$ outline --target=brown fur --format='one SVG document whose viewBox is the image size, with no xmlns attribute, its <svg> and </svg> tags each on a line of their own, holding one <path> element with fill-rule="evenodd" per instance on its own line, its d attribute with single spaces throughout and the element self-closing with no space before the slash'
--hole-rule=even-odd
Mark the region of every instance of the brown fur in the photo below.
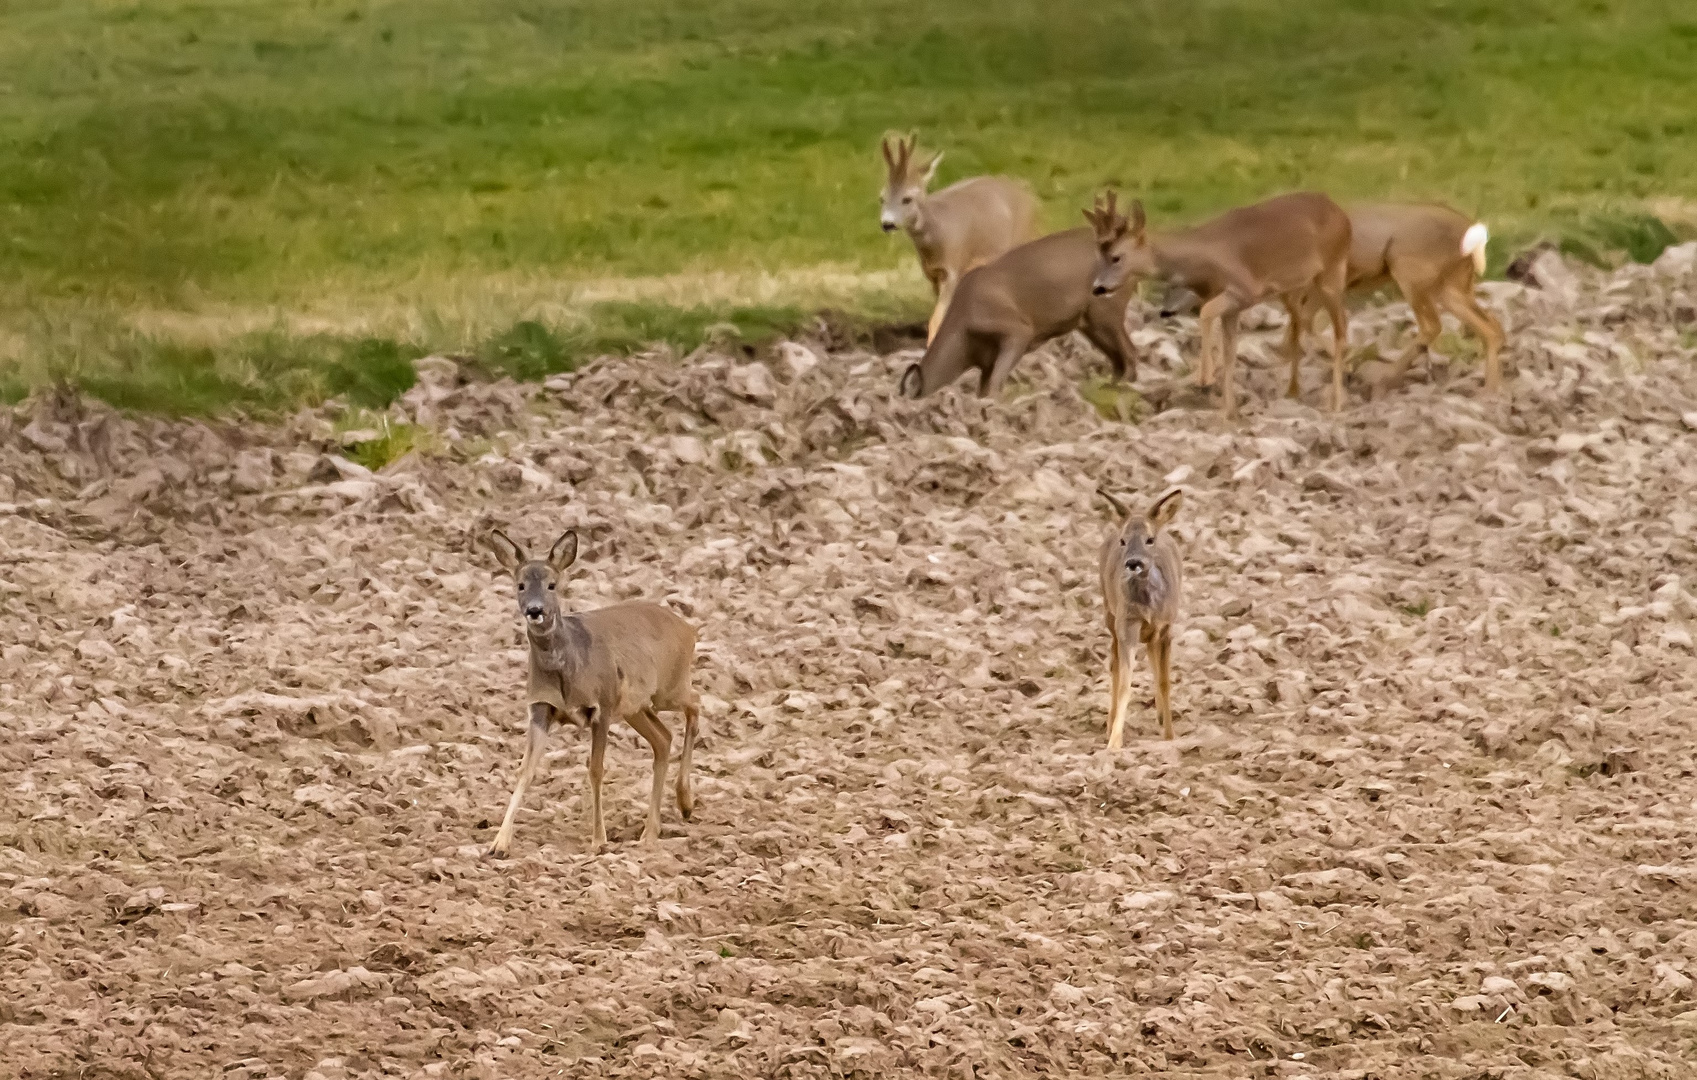
<svg viewBox="0 0 1697 1080">
<path fill-rule="evenodd" d="M 1084 213 L 1094 229 L 1100 252 L 1094 287 L 1109 293 L 1136 279 L 1154 277 L 1186 287 L 1203 300 L 1200 317 L 1203 340 L 1197 375 L 1202 386 L 1214 384 L 1213 355 L 1216 338 L 1223 368 L 1223 408 L 1228 418 L 1237 414 L 1235 379 L 1237 317 L 1242 310 L 1271 297 L 1280 297 L 1294 313 L 1307 298 L 1317 298 L 1333 321 L 1333 408 L 1341 410 L 1343 399 L 1343 358 L 1347 343 L 1347 320 L 1342 303 L 1352 234 L 1348 215 L 1325 194 L 1310 192 L 1288 194 L 1229 211 L 1199 226 L 1162 234 L 1147 234 L 1142 203 L 1133 201 L 1129 217 L 1118 212 L 1113 192 Z"/>
<path fill-rule="evenodd" d="M 1015 363 L 1032 348 L 1077 328 L 1110 358 L 1116 378 L 1135 377 L 1135 353 L 1125 329 L 1125 311 L 1131 295 L 1129 288 L 1107 296 L 1092 296 L 1090 287 L 1097 250 L 1090 230 L 1081 228 L 1052 234 L 1019 247 L 966 275 L 946 316 L 920 362 L 907 369 L 899 388 L 904 397 L 924 397 L 951 383 L 970 368 L 979 371 L 979 394 L 998 393 Z"/>
<path fill-rule="evenodd" d="M 902 227 L 913 241 L 923 272 L 933 289 L 936 302 L 927 329 L 927 343 L 933 340 L 964 274 L 1037 237 L 1040 206 L 1026 186 L 1000 175 L 967 178 L 929 195 L 926 191 L 943 155 L 937 154 L 921 168 L 915 163 L 916 137 L 882 142 L 887 177 L 881 196 L 881 220 L 887 232 Z"/>
<path fill-rule="evenodd" d="M 605 749 L 612 720 L 625 719 L 650 745 L 653 755 L 653 784 L 643 842 L 656 845 L 672 735 L 657 713 L 682 710 L 686 723 L 675 796 L 686 821 L 694 808 L 689 776 L 699 717 L 698 701 L 690 681 L 696 637 L 694 628 L 666 608 L 646 603 L 625 603 L 578 614 L 563 614 L 556 589 L 578 552 L 576 533 L 563 533 L 545 559 L 534 559 L 503 533 L 494 531 L 489 542 L 517 586 L 529 647 L 529 734 L 518 781 L 490 853 L 507 856 L 514 833 L 516 813 L 542 759 L 551 725 L 563 721 L 588 726 L 592 737 L 588 767 L 592 843 L 597 849 L 606 842 L 601 795 Z"/>
<path fill-rule="evenodd" d="M 1108 749 L 1120 749 L 1131 696 L 1129 672 L 1134 629 L 1146 648 L 1154 678 L 1157 711 L 1166 740 L 1174 737 L 1170 703 L 1171 629 L 1179 613 L 1182 596 L 1182 566 L 1178 548 L 1167 527 L 1180 509 L 1183 494 L 1175 488 L 1158 498 L 1144 515 L 1131 514 L 1124 503 L 1103 489 L 1099 492 L 1123 519 L 1119 527 L 1105 538 L 1100 552 L 1099 567 L 1106 619 L 1111 638 L 1110 668 L 1111 690 Z"/>
</svg>

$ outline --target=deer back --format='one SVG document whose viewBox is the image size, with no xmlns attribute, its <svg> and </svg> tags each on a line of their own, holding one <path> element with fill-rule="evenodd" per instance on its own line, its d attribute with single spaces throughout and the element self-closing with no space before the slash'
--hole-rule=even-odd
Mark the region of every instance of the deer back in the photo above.
<svg viewBox="0 0 1697 1080">
<path fill-rule="evenodd" d="M 1443 204 L 1364 204 L 1350 207 L 1349 213 L 1352 229 L 1350 276 L 1351 285 L 1396 274 L 1418 280 L 1442 275 L 1470 258 L 1461 251 L 1462 240 L 1473 220 Z"/>
<path fill-rule="evenodd" d="M 924 203 L 932 247 L 941 267 L 959 274 L 986 263 L 1035 238 L 1038 209 L 1037 201 L 1029 190 L 1017 182 L 1001 176 L 984 176 L 965 179 L 930 195 Z"/>
<path fill-rule="evenodd" d="M 1296 192 L 1231 210 L 1197 227 L 1169 235 L 1163 244 L 1175 253 L 1205 260 L 1242 279 L 1258 297 L 1289 291 L 1309 285 L 1325 267 L 1348 260 L 1351 241 L 1350 217 L 1328 196 L 1315 192 Z"/>
<path fill-rule="evenodd" d="M 977 317 L 973 330 L 992 330 L 994 319 L 1010 319 L 1031 328 L 1039 339 L 1060 334 L 1076 326 L 1092 299 L 1091 285 L 1095 270 L 1096 248 L 1093 232 L 1086 227 L 1050 234 L 1013 249 L 968 276 L 974 280 L 973 296 L 962 316 Z M 967 290 L 967 280 L 963 280 L 956 301 L 957 305 Z"/>
</svg>

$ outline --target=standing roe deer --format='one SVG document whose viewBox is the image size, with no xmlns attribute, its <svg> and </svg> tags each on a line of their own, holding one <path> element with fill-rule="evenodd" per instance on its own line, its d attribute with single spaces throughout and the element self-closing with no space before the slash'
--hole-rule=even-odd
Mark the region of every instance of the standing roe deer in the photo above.
<svg viewBox="0 0 1697 1080">
<path fill-rule="evenodd" d="M 1353 236 L 1348 267 L 1348 289 L 1372 289 L 1393 280 L 1415 314 L 1418 329 L 1416 341 L 1396 361 L 1387 385 L 1398 385 L 1412 363 L 1425 353 L 1441 331 L 1440 308 L 1449 311 L 1478 334 L 1485 347 L 1485 389 L 1488 394 L 1501 388 L 1500 352 L 1505 338 L 1500 322 L 1474 299 L 1474 285 L 1486 266 L 1487 227 L 1441 204 L 1371 204 L 1349 207 Z M 1301 355 L 1300 334 L 1310 328 L 1314 308 L 1305 302 L 1287 325 L 1283 350 L 1294 362 Z M 1163 304 L 1164 317 L 1201 303 L 1195 295 L 1175 289 Z"/>
<path fill-rule="evenodd" d="M 1133 291 L 1129 287 L 1106 295 L 1091 295 L 1097 248 L 1091 230 L 1083 228 L 1056 233 L 1022 245 L 963 276 L 954 300 L 920 362 L 909 366 L 898 387 L 902 396 L 921 398 L 951 383 L 971 367 L 980 373 L 979 395 L 998 393 L 1015 363 L 1030 349 L 1077 328 L 1110 359 L 1116 379 L 1136 376 L 1135 352 L 1125 328 L 1125 312 Z"/>
<path fill-rule="evenodd" d="M 1441 204 L 1370 204 L 1350 208 L 1353 233 L 1349 267 L 1349 288 L 1369 288 L 1393 280 L 1413 311 L 1418 325 L 1417 340 L 1396 360 L 1388 385 L 1398 385 L 1413 362 L 1427 351 L 1442 329 L 1440 308 L 1448 310 L 1477 333 L 1486 348 L 1484 392 L 1494 393 L 1501 387 L 1500 352 L 1505 337 L 1500 323 L 1476 302 L 1473 287 L 1486 268 L 1487 226 Z M 1287 341 L 1308 327 L 1305 318 L 1301 327 L 1287 333 Z"/>
<path fill-rule="evenodd" d="M 1182 590 L 1182 571 L 1178 547 L 1167 529 L 1182 504 L 1182 492 L 1175 488 L 1160 496 L 1142 517 L 1131 514 L 1126 505 L 1102 487 L 1097 491 L 1124 520 L 1104 541 L 1100 556 L 1100 575 L 1111 645 L 1110 663 L 1111 691 L 1108 749 L 1120 749 L 1131 698 L 1130 664 L 1134 627 L 1146 649 L 1154 676 L 1156 706 L 1166 740 L 1174 739 L 1170 702 L 1171 627 L 1178 614 Z"/>
<path fill-rule="evenodd" d="M 1223 366 L 1223 409 L 1228 418 L 1237 414 L 1235 379 L 1237 315 L 1245 309 L 1271 297 L 1278 296 L 1294 314 L 1311 295 L 1324 304 L 1333 324 L 1333 409 L 1343 406 L 1343 358 L 1347 340 L 1347 321 L 1343 304 L 1351 231 L 1348 215 L 1327 195 L 1311 192 L 1291 193 L 1227 212 L 1197 227 L 1148 236 L 1142 202 L 1133 200 L 1130 218 L 1118 213 L 1113 191 L 1084 214 L 1094 228 L 1100 254 L 1094 288 L 1099 293 L 1113 292 L 1132 279 L 1153 277 L 1184 286 L 1203 300 L 1199 316 L 1202 338 L 1197 381 L 1206 387 L 1214 382 L 1212 351 L 1217 341 Z M 1299 388 L 1293 380 L 1289 391 L 1294 397 Z"/>
<path fill-rule="evenodd" d="M 881 194 L 880 222 L 885 233 L 905 228 L 913 242 L 923 271 L 937 298 L 927 329 L 927 345 L 934 337 L 962 277 L 971 270 L 1036 237 L 1039 207 L 1033 193 L 1017 182 L 997 175 L 964 179 L 931 195 L 926 191 L 944 155 L 938 153 L 920 170 L 914 161 L 917 137 L 898 138 L 893 149 L 888 136 L 881 144 L 888 175 Z"/>
<path fill-rule="evenodd" d="M 682 816 L 689 820 L 693 806 L 689 775 L 698 726 L 698 701 L 690 683 L 696 636 L 694 628 L 666 608 L 651 603 L 624 603 L 577 614 L 562 614 L 556 586 L 578 555 L 578 536 L 570 530 L 559 536 L 545 559 L 534 559 L 502 532 L 493 529 L 488 540 L 515 583 L 529 645 L 528 701 L 530 726 L 519 778 L 491 852 L 504 857 L 510 849 L 517 810 L 543 756 L 551 722 L 568 721 L 587 726 L 592 734 L 588 769 L 593 845 L 597 849 L 606 843 L 601 797 L 604 756 L 611 722 L 622 717 L 648 742 L 653 752 L 653 777 L 649 813 L 641 839 L 650 846 L 657 845 L 671 734 L 656 712 L 683 710 L 686 723 L 675 796 Z"/>
</svg>

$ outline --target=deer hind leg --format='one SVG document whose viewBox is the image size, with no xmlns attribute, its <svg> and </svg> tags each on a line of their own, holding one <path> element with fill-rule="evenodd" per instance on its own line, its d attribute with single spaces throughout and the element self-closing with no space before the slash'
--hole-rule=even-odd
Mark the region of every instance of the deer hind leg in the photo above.
<svg viewBox="0 0 1697 1080">
<path fill-rule="evenodd" d="M 939 279 L 933 281 L 936 297 L 935 307 L 928 323 L 927 338 L 927 346 L 934 338 L 950 303 L 959 278 L 951 273 L 947 273 Z"/>
<path fill-rule="evenodd" d="M 680 813 L 684 820 L 690 820 L 693 812 L 693 796 L 690 777 L 691 773 L 693 748 L 698 735 L 700 709 L 698 700 L 692 695 L 688 704 L 684 706 L 685 721 L 684 738 L 675 793 Z"/>
<path fill-rule="evenodd" d="M 595 717 L 591 724 L 591 747 L 587 768 L 590 802 L 592 850 L 599 851 L 607 842 L 602 805 L 602 784 L 604 776 L 604 762 L 610 724 L 609 712 L 604 708 L 597 708 Z"/>
<path fill-rule="evenodd" d="M 629 718 L 629 722 L 650 745 L 653 755 L 653 769 L 649 812 L 641 840 L 650 847 L 657 847 L 660 831 L 660 817 L 671 745 L 671 732 L 650 705 Z"/>
<path fill-rule="evenodd" d="M 1410 304 L 1417 322 L 1416 340 L 1399 356 L 1387 381 L 1391 387 L 1400 386 L 1407 372 L 1415 360 L 1426 354 L 1442 329 L 1441 317 L 1429 291 L 1399 282 L 1399 287 Z"/>
<path fill-rule="evenodd" d="M 1157 711 L 1163 727 L 1164 739 L 1171 740 L 1175 737 L 1171 714 L 1170 693 L 1171 625 L 1163 623 L 1148 640 L 1148 652 L 1154 676 Z"/>
<path fill-rule="evenodd" d="M 517 783 L 496 838 L 489 853 L 503 858 L 509 853 L 515 829 L 516 814 L 545 752 L 553 709 L 546 703 L 537 702 L 530 705 L 530 725 L 528 730 L 526 747 L 521 764 Z"/>
<path fill-rule="evenodd" d="M 1487 394 L 1496 393 L 1501 387 L 1500 353 L 1504 340 L 1504 334 L 1501 326 L 1494 316 L 1480 306 L 1473 294 L 1470 274 L 1464 282 L 1456 282 L 1446 287 L 1439 297 L 1443 306 L 1472 329 L 1482 340 L 1486 352 L 1484 389 Z"/>
<path fill-rule="evenodd" d="M 1303 354 L 1301 341 L 1308 312 L 1306 294 L 1301 292 L 1284 293 L 1281 297 L 1288 314 L 1287 325 L 1281 349 L 1289 364 L 1289 377 L 1286 396 L 1294 399 L 1300 397 L 1300 380 L 1299 369 Z"/>
</svg>

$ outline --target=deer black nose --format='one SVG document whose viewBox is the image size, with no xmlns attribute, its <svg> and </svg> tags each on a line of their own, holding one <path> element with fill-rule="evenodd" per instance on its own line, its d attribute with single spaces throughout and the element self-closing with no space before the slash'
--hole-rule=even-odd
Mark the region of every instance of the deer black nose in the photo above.
<svg viewBox="0 0 1697 1080">
<path fill-rule="evenodd" d="M 1093 295 L 1101 296 L 1106 294 L 1110 291 L 1105 285 L 1097 284 L 1093 286 L 1092 291 Z"/>
<path fill-rule="evenodd" d="M 896 231 L 896 223 L 889 221 L 883 221 L 881 224 L 883 231 L 888 233 Z"/>
<path fill-rule="evenodd" d="M 542 603 L 538 602 L 532 602 L 525 606 L 525 613 L 528 617 L 537 618 L 544 614 L 544 607 Z"/>
<path fill-rule="evenodd" d="M 1140 574 L 1144 571 L 1145 563 L 1140 559 L 1133 558 L 1126 561 L 1125 565 L 1127 570 L 1134 574 Z"/>
</svg>

